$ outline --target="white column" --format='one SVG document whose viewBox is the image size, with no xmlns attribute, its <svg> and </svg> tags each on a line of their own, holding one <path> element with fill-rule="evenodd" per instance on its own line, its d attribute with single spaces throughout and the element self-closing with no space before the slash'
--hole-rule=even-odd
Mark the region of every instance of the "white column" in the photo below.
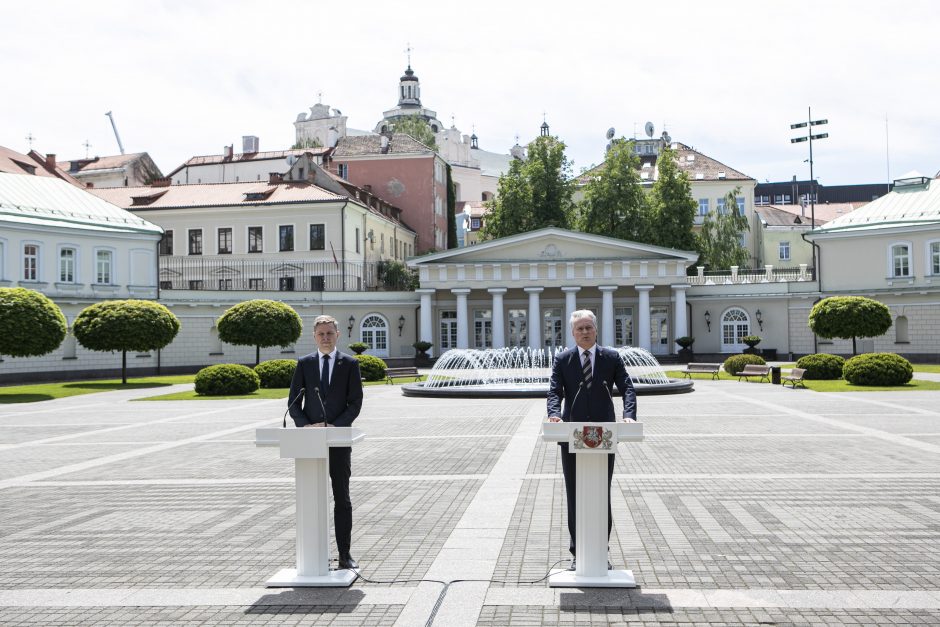
<svg viewBox="0 0 940 627">
<path fill-rule="evenodd" d="M 502 348 L 506 346 L 503 304 L 503 295 L 507 292 L 507 288 L 489 288 L 488 291 L 492 296 L 492 348 Z"/>
<path fill-rule="evenodd" d="M 614 329 L 614 318 L 613 293 L 617 288 L 616 284 L 609 286 L 599 286 L 599 289 L 602 293 L 601 326 L 601 338 L 600 343 L 604 346 L 613 346 L 615 338 Z"/>
<path fill-rule="evenodd" d="M 651 347 L 650 307 L 649 293 L 653 289 L 654 285 L 637 285 L 635 288 L 639 295 L 639 301 L 636 320 L 635 335 L 635 339 L 638 347 L 650 351 Z"/>
<path fill-rule="evenodd" d="M 457 348 L 461 349 L 465 349 L 469 348 L 469 334 L 468 313 L 467 296 L 470 292 L 470 288 L 457 288 L 450 291 L 457 296 Z"/>
<path fill-rule="evenodd" d="M 568 347 L 572 348 L 576 345 L 575 340 L 570 330 L 569 321 L 572 314 L 577 309 L 576 298 L 576 294 L 581 288 L 573 285 L 560 288 L 565 294 L 565 312 L 563 322 L 564 334 L 568 341 Z"/>
<path fill-rule="evenodd" d="M 434 331 L 433 327 L 432 306 L 432 297 L 436 290 L 429 288 L 415 290 L 420 294 L 421 303 L 420 307 L 419 340 L 431 343 L 433 344 Z M 429 356 L 435 354 L 435 347 L 433 346 L 428 352 Z"/>
<path fill-rule="evenodd" d="M 540 294 L 544 288 L 540 287 L 527 287 L 523 290 L 529 294 L 529 305 L 527 317 L 527 330 L 529 347 L 533 349 L 541 348 L 541 337 L 542 333 L 541 324 L 540 299 Z"/>
<path fill-rule="evenodd" d="M 686 290 L 689 288 L 689 284 L 677 284 L 670 286 L 674 293 L 674 324 L 673 331 L 674 339 L 685 336 L 689 333 L 687 326 Z M 672 352 L 675 352 L 675 347 Z"/>
</svg>

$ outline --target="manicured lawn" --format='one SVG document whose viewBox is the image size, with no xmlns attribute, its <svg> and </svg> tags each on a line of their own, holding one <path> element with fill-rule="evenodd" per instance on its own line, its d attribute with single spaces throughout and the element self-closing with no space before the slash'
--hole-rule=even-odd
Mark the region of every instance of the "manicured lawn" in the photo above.
<svg viewBox="0 0 940 627">
<path fill-rule="evenodd" d="M 137 378 L 130 378 L 125 386 L 119 379 L 78 381 L 10 386 L 0 387 L 0 404 L 33 402 L 106 391 L 162 387 L 183 383 L 192 383 L 194 375 L 176 375 L 168 376 Z"/>
<path fill-rule="evenodd" d="M 934 390 L 940 390 L 940 382 L 928 381 L 914 379 L 906 385 L 893 387 L 881 386 L 856 386 L 841 380 L 806 380 L 805 385 L 809 390 L 821 392 L 862 392 L 885 391 Z M 719 380 L 738 382 L 738 378 L 719 370 Z M 666 371 L 668 377 L 680 379 L 685 377 L 680 371 Z M 692 380 L 711 380 L 711 375 L 699 374 L 692 374 Z M 740 385 L 758 383 L 755 381 L 741 381 Z M 920 372 L 932 372 L 922 370 Z M 915 372 L 919 371 L 915 367 Z"/>
</svg>

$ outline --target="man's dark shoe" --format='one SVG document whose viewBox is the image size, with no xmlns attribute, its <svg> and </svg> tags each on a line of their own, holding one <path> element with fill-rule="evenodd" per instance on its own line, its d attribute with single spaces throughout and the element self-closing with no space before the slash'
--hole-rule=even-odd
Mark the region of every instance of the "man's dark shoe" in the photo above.
<svg viewBox="0 0 940 627">
<path fill-rule="evenodd" d="M 576 569 L 576 560 L 577 559 L 573 558 L 567 570 L 570 571 L 575 571 Z"/>
<path fill-rule="evenodd" d="M 358 569 L 359 567 L 358 563 L 348 554 L 340 556 L 338 561 L 340 569 Z"/>
</svg>

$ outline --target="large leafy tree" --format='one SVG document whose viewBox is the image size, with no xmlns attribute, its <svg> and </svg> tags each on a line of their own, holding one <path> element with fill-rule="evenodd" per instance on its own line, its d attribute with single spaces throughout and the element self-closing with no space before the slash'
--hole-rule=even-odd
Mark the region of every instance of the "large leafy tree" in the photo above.
<svg viewBox="0 0 940 627">
<path fill-rule="evenodd" d="M 256 350 L 256 366 L 260 361 L 260 348 L 275 346 L 288 347 L 299 339 L 302 332 L 302 319 L 289 305 L 272 300 L 256 299 L 236 304 L 225 312 L 216 323 L 220 340 L 229 344 L 255 346 Z"/>
<path fill-rule="evenodd" d="M 741 188 L 736 188 L 725 197 L 725 211 L 712 210 L 704 218 L 702 229 L 697 238 L 697 248 L 700 254 L 699 265 L 703 265 L 710 269 L 723 269 L 732 266 L 746 266 L 750 257 L 749 251 L 740 244 L 741 234 L 749 230 L 747 218 L 738 211 L 736 198 Z"/>
<path fill-rule="evenodd" d="M 817 336 L 828 338 L 852 339 L 853 355 L 857 354 L 856 345 L 856 338 L 876 337 L 884 334 L 890 329 L 892 322 L 890 311 L 886 305 L 878 301 L 863 297 L 845 296 L 825 298 L 814 305 L 809 316 L 809 326 Z"/>
<path fill-rule="evenodd" d="M 174 340 L 180 328 L 180 323 L 176 316 L 164 306 L 152 301 L 130 299 L 109 301 L 93 304 L 80 312 L 73 324 L 73 332 L 78 342 L 84 347 L 94 351 L 120 351 L 122 355 L 122 383 L 127 383 L 126 368 L 126 357 L 127 351 L 143 352 L 161 349 Z"/>
<path fill-rule="evenodd" d="M 650 242 L 651 224 L 647 199 L 640 182 L 639 171 L 640 160 L 634 151 L 634 142 L 621 139 L 614 142 L 607 154 L 604 165 L 595 170 L 595 174 L 585 187 L 585 196 L 579 207 L 578 226 L 582 232 L 605 235 L 631 241 Z"/>
<path fill-rule="evenodd" d="M 415 115 L 410 115 L 399 118 L 390 124 L 391 130 L 396 133 L 404 133 L 409 135 L 420 142 L 435 150 L 437 149 L 435 135 L 427 121 Z"/>
<path fill-rule="evenodd" d="M 0 288 L 0 354 L 17 357 L 41 356 L 55 350 L 65 338 L 67 331 L 67 322 L 61 310 L 51 299 L 36 291 L 18 287 L 16 288 Z"/>
<path fill-rule="evenodd" d="M 570 177 L 571 166 L 565 154 L 565 144 L 554 137 L 541 136 L 529 144 L 525 160 L 515 160 L 511 163 L 509 172 L 500 177 L 496 199 L 487 203 L 489 211 L 484 224 L 483 235 L 485 239 L 499 238 L 550 226 L 570 228 L 573 204 L 572 199 L 573 189 Z"/>
<path fill-rule="evenodd" d="M 654 227 L 650 233 L 650 242 L 661 246 L 683 250 L 694 250 L 696 246 L 695 236 L 692 229 L 694 222 L 697 205 L 691 194 L 691 185 L 687 173 L 679 169 L 674 151 L 668 146 L 664 146 L 657 160 L 658 175 L 649 196 L 650 213 Z"/>
</svg>

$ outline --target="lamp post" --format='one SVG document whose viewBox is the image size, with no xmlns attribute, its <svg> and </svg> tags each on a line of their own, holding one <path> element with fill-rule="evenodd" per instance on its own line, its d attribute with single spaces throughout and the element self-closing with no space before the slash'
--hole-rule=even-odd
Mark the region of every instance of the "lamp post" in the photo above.
<svg viewBox="0 0 940 627">
<path fill-rule="evenodd" d="M 790 125 L 791 129 L 807 128 L 806 135 L 800 137 L 792 138 L 791 143 L 809 142 L 809 155 L 810 177 L 811 188 L 810 191 L 811 213 L 811 229 L 815 229 L 815 190 L 816 186 L 813 171 L 813 148 L 812 144 L 813 140 L 823 139 L 828 137 L 828 133 L 812 134 L 812 127 L 827 124 L 828 119 L 812 120 L 811 108 L 808 108 L 808 118 L 806 122 L 795 123 Z"/>
</svg>

